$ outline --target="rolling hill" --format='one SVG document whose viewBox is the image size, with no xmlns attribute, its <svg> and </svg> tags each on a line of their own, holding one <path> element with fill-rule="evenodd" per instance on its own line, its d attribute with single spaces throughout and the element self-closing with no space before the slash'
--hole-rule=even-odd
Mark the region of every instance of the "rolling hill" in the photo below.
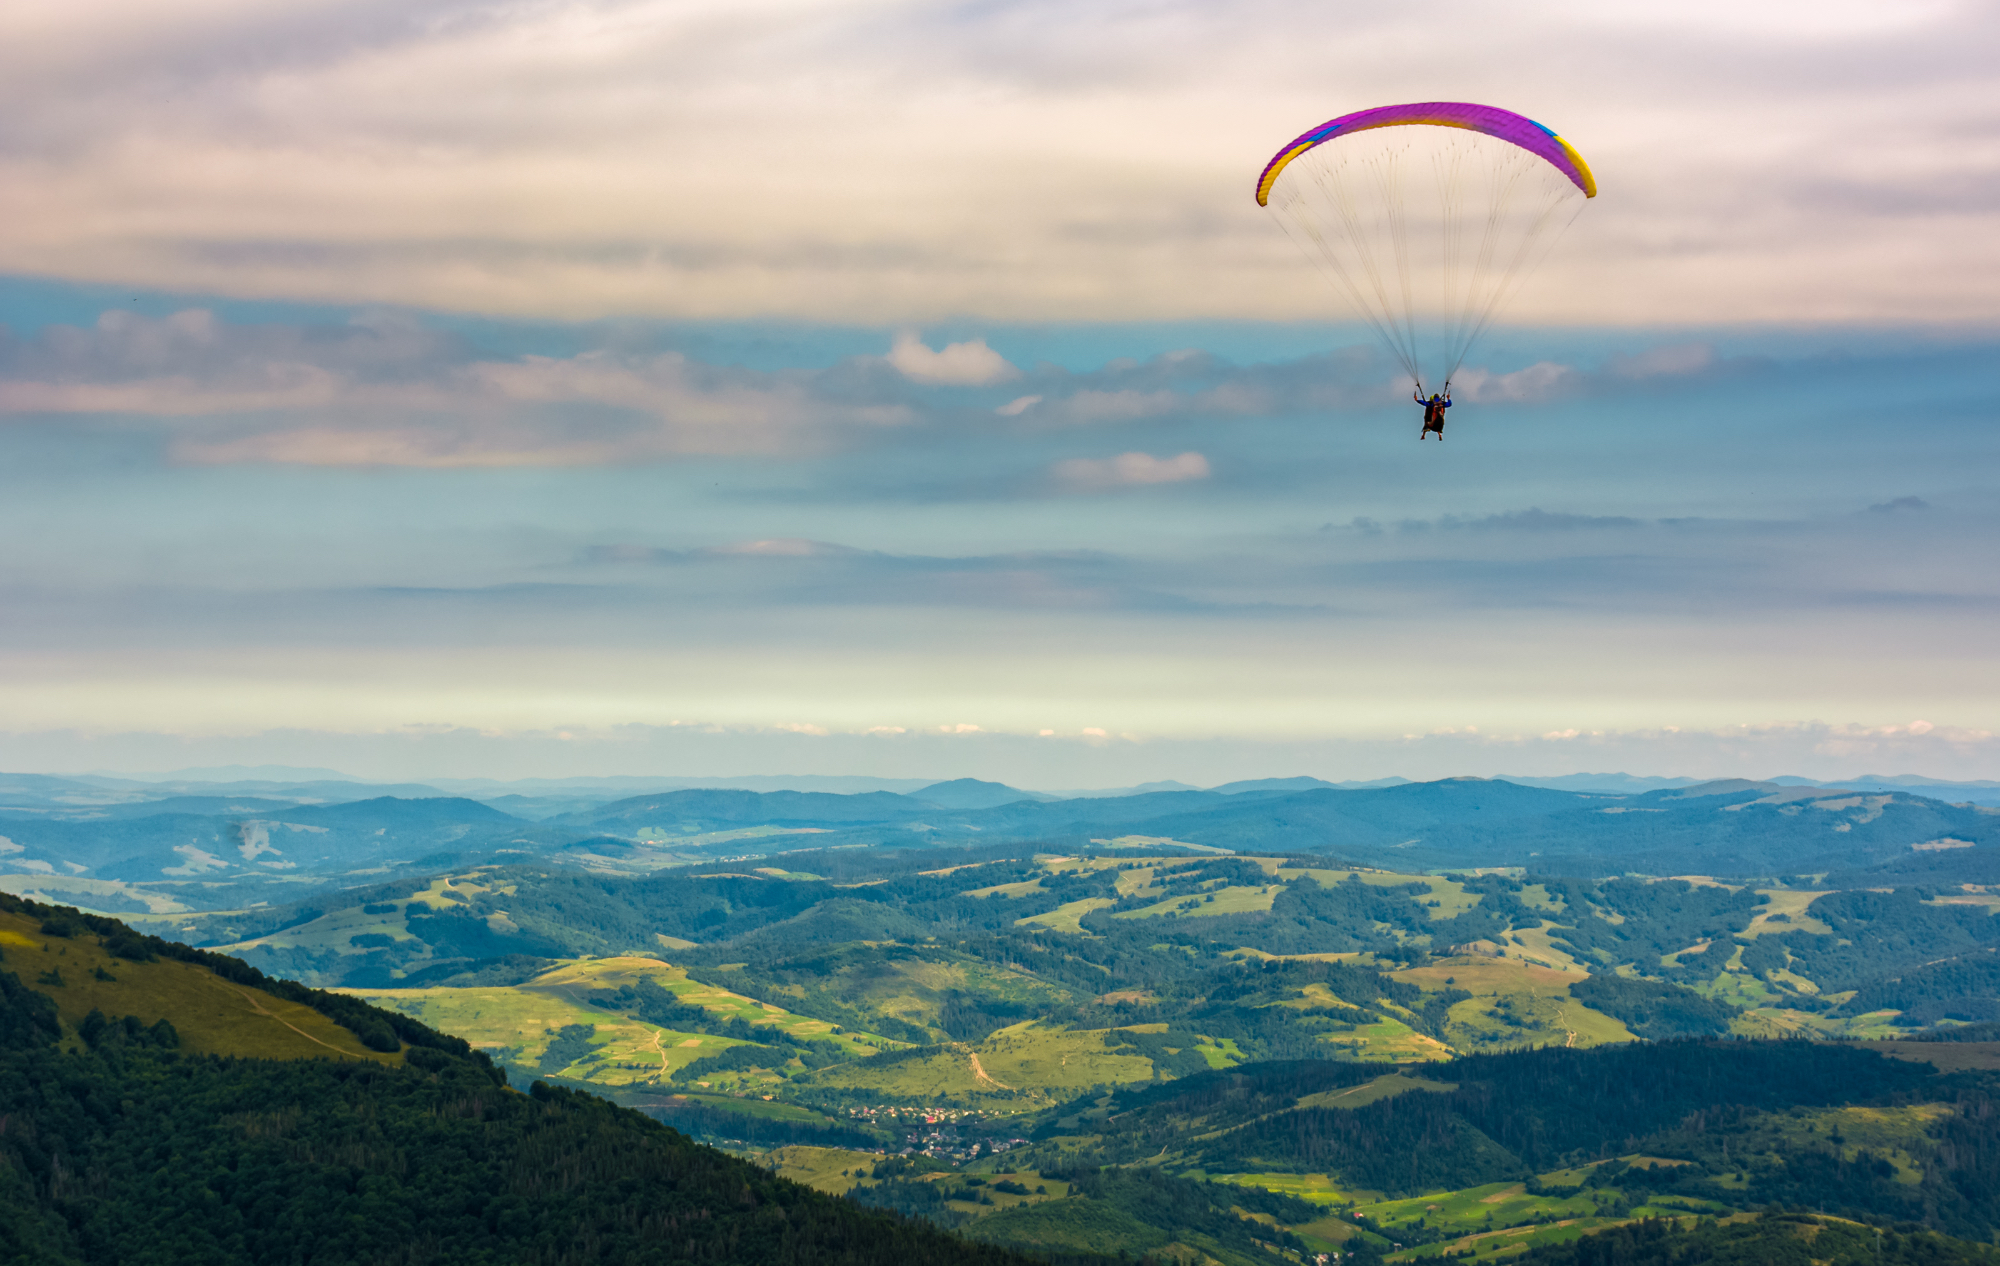
<svg viewBox="0 0 2000 1266">
<path fill-rule="evenodd" d="M 1992 987 L 1990 908 L 1922 895 L 1659 882 L 1337 871 L 1276 857 L 995 857 L 937 868 L 866 852 L 815 855 L 815 871 L 681 872 L 635 880 L 517 867 L 435 876 L 408 894 L 327 911 L 232 948 L 253 958 L 288 931 L 324 942 L 379 936 L 422 944 L 428 965 L 387 986 L 317 991 L 98 916 L 0 899 L 0 1053 L 9 1125 L 0 1219 L 44 1261 L 123 1260 L 168 1220 L 185 1254 L 229 1262 L 296 1255 L 314 1221 L 316 1260 L 372 1260 L 397 1236 L 439 1259 L 537 1260 L 520 1243 L 589 1243 L 594 1260 L 870 1260 L 1027 1252 L 1084 1262 L 1106 1252 L 1242 1266 L 1340 1251 L 1366 1261 L 1547 1255 L 1597 1233 L 1700 1236 L 1702 1217 L 1725 1217 L 1741 1245 L 1784 1247 L 1795 1225 L 1753 1211 L 1801 1204 L 1900 1231 L 1894 1249 L 1937 1262 L 1980 1261 L 1977 1248 L 1937 1235 L 1992 1236 L 2000 1044 L 1715 1041 L 1775 1023 L 1752 986 L 1807 1001 L 1805 973 L 1965 938 L 1957 969 L 1924 962 L 1801 1015 L 1825 1032 L 1902 1031 L 1881 1013 L 1924 1019 Z M 443 960 L 425 938 L 504 921 L 548 938 L 672 927 L 641 954 Z M 1372 949 L 1281 953 L 1232 944 L 1260 928 L 1267 935 L 1361 937 Z M 111 1163 L 165 1140 L 185 1158 L 175 1171 Z M 1083 900 L 1103 901 L 1070 932 L 1023 920 Z M 775 1176 L 693 1145 L 655 1120 L 728 1144 Z M 110 1125 L 83 1126 L 91 1099 L 120 1104 Z M 1483 929 L 1486 949 L 1442 941 Z M 1691 935 L 1732 947 L 1690 955 Z M 992 1247 L 954 1247 L 948 1228 Z"/>
<path fill-rule="evenodd" d="M 478 800 L 441 796 L 374 796 L 340 804 L 281 798 L 260 783 L 240 797 L 184 788 L 148 799 L 128 788 L 64 790 L 27 775 L 0 784 L 0 887 L 115 913 L 169 913 L 279 905 L 391 874 L 428 875 L 446 867 L 529 859 L 586 873 L 640 876 L 720 859 L 770 859 L 807 849 L 952 850 L 1001 847 L 1060 852 L 1114 848 L 1190 854 L 1251 853 L 1322 856 L 1332 864 L 1414 872 L 1514 867 L 1584 879 L 1639 874 L 1758 878 L 1831 875 L 1841 885 L 2000 883 L 2000 808 L 1952 804 L 1893 788 L 1871 791 L 1728 781 L 1624 794 L 1563 790 L 1472 778 L 1372 787 L 1333 787 L 1311 779 L 1259 780 L 1206 791 L 1170 790 L 1059 800 L 973 779 L 936 784 L 907 793 L 681 789 L 545 812 L 546 805 L 520 803 L 521 818 Z"/>
<path fill-rule="evenodd" d="M 114 921 L 0 897 L 0 1244 L 11 1261 L 41 1264 L 160 1262 L 593 1262 L 1006 1263 L 1021 1259 L 815 1192 L 702 1146 L 646 1116 L 538 1083 L 523 1095 L 481 1054 L 404 1016 L 259 976 L 238 962 L 142 936 Z"/>
</svg>

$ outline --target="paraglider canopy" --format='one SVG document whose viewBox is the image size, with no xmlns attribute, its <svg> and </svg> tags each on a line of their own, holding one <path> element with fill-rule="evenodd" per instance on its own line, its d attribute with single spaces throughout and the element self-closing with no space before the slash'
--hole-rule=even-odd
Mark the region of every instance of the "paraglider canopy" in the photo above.
<svg viewBox="0 0 2000 1266">
<path fill-rule="evenodd" d="M 1598 188 L 1592 172 L 1576 149 L 1551 129 L 1512 111 L 1470 102 L 1425 102 L 1371 108 L 1336 117 L 1303 133 L 1280 149 L 1258 175 L 1256 201 L 1279 212 L 1281 222 L 1426 394 L 1425 383 L 1448 385 L 1479 334 Z"/>
<path fill-rule="evenodd" d="M 1424 125 L 1460 128 L 1477 132 L 1517 146 L 1548 161 L 1577 185 L 1587 198 L 1597 196 L 1596 182 L 1587 164 L 1570 144 L 1550 129 L 1522 115 L 1494 107 L 1470 103 L 1430 102 L 1372 108 L 1348 114 L 1325 122 L 1290 142 L 1267 164 L 1257 183 L 1257 203 L 1267 206 L 1271 188 L 1286 165 L 1300 155 L 1342 133 L 1350 134 L 1391 126 Z"/>
</svg>

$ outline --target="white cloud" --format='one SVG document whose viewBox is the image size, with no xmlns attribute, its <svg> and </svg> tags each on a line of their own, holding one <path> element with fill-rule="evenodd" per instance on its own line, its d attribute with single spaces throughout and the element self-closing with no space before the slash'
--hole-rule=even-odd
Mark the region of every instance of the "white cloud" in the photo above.
<svg viewBox="0 0 2000 1266">
<path fill-rule="evenodd" d="M 1019 370 L 989 347 L 983 338 L 950 344 L 933 352 L 913 330 L 897 334 L 886 360 L 906 377 L 917 382 L 953 385 L 986 385 L 1019 377 Z"/>
<path fill-rule="evenodd" d="M 1083 489 L 1164 484 L 1206 479 L 1211 473 L 1209 462 L 1201 453 L 1189 451 L 1167 459 L 1140 452 L 1128 452 L 1109 459 L 1070 459 L 1056 463 L 1050 472 L 1057 481 L 1073 487 Z"/>
<path fill-rule="evenodd" d="M 1018 416 L 1042 401 L 1043 397 L 1039 395 L 1026 395 L 1015 399 L 995 409 L 995 413 L 1001 416 L 1010 417 Z"/>
<path fill-rule="evenodd" d="M 1507 374 L 1494 374 L 1482 368 L 1463 369 L 1452 380 L 1454 399 L 1463 402 L 1539 403 L 1558 398 L 1580 388 L 1586 377 L 1570 366 L 1541 362 Z"/>
<path fill-rule="evenodd" d="M 0 414 L 115 415 L 191 420 L 177 430 L 171 452 L 181 463 L 434 467 L 610 464 L 698 455 L 800 455 L 832 448 L 846 433 L 905 425 L 917 417 L 908 405 L 862 391 L 828 392 L 821 372 L 748 370 L 705 364 L 677 352 L 622 353 L 594 350 L 561 357 L 529 355 L 510 360 L 470 359 L 450 341 L 402 320 L 364 318 L 339 328 L 225 324 L 206 311 L 189 310 L 156 320 L 113 311 L 89 328 L 51 327 L 29 342 L 0 342 Z"/>
</svg>

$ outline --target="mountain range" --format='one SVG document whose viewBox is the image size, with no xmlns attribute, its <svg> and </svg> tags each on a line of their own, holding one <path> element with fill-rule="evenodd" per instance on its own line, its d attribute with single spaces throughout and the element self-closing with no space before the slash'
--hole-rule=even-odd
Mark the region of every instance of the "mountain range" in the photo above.
<svg viewBox="0 0 2000 1266">
<path fill-rule="evenodd" d="M 1999 808 L 1970 802 L 1953 803 L 1882 784 L 1873 789 L 1727 781 L 1632 792 L 1582 791 L 1479 778 L 1340 788 L 1309 779 L 1258 780 L 1212 788 L 1057 799 L 983 780 L 959 779 L 897 793 L 688 788 L 577 804 L 545 814 L 509 799 L 398 793 L 340 800 L 329 791 L 357 784 L 279 784 L 103 786 L 40 775 L 0 775 L 0 886 L 113 913 L 160 913 L 287 902 L 328 886 L 350 885 L 401 870 L 531 858 L 596 872 L 636 874 L 722 859 L 770 858 L 807 848 L 924 849 L 1029 845 L 1052 851 L 1092 848 L 1313 855 L 1348 864 L 1422 872 L 1511 867 L 1568 875 L 1837 876 L 1840 883 L 1984 883 L 2000 880 Z"/>
</svg>

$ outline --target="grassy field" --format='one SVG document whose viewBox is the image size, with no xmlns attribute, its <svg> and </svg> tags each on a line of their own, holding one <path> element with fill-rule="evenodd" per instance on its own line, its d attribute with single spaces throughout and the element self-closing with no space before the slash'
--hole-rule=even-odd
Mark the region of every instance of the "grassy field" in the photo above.
<svg viewBox="0 0 2000 1266">
<path fill-rule="evenodd" d="M 1402 1019 L 1389 1015 L 1377 1023 L 1359 1026 L 1348 1032 L 1335 1032 L 1322 1035 L 1318 1041 L 1342 1053 L 1336 1057 L 1373 1062 L 1427 1062 L 1450 1059 L 1454 1052 L 1446 1044 L 1418 1031 Z M 1396 1008 L 1384 1006 L 1385 1011 Z"/>
<path fill-rule="evenodd" d="M 440 876 L 432 880 L 426 889 L 406 899 L 376 904 L 396 907 L 387 913 L 369 913 L 360 905 L 334 910 L 308 922 L 269 935 L 221 947 L 222 952 L 236 954 L 258 947 L 294 948 L 350 954 L 366 953 L 366 947 L 354 944 L 355 937 L 386 936 L 399 943 L 415 940 L 408 927 L 405 911 L 414 906 L 427 913 L 469 903 L 471 896 L 489 893 L 511 895 L 516 889 L 506 885 L 491 885 L 485 881 L 486 871 L 474 871 L 463 874 Z M 503 912 L 488 918 L 500 932 L 515 930 Z"/>
<path fill-rule="evenodd" d="M 1768 899 L 1768 904 L 1761 908 L 1743 932 L 1738 934 L 1739 939 L 1753 939 L 1764 934 L 1803 930 L 1820 935 L 1831 934 L 1832 929 L 1821 921 L 1807 915 L 1805 911 L 1812 901 L 1830 893 L 1823 891 L 1777 889 L 1758 889 L 1758 893 Z"/>
<path fill-rule="evenodd" d="M 1372 1200 L 1380 1194 L 1339 1187 L 1328 1176 L 1318 1174 L 1267 1173 L 1207 1174 L 1209 1181 L 1262 1188 L 1325 1206 L 1343 1206 L 1360 1201 Z"/>
<path fill-rule="evenodd" d="M 1552 969 L 1580 978 L 1588 974 L 1588 967 L 1570 954 L 1568 950 L 1556 945 L 1553 938 L 1557 933 L 1550 921 L 1544 921 L 1541 926 L 1533 929 L 1517 929 L 1509 933 L 1510 956 L 1517 956 L 1529 964 Z"/>
<path fill-rule="evenodd" d="M 1468 1233 L 1455 1239 L 1392 1252 L 1385 1256 L 1384 1261 L 1405 1262 L 1438 1258 L 1446 1254 L 1475 1256 L 1482 1260 L 1504 1260 L 1520 1256 L 1535 1248 L 1580 1238 L 1585 1235 L 1630 1221 L 1631 1217 L 1592 1217 L 1560 1220 L 1556 1223 Z M 1635 1209 L 1633 1216 L 1672 1216 L 1673 1210 L 1648 1210 L 1644 1213 Z"/>
<path fill-rule="evenodd" d="M 1418 898 L 1423 902 L 1437 901 L 1438 905 L 1427 910 L 1433 920 L 1453 918 L 1479 904 L 1479 895 L 1467 892 L 1460 881 L 1445 878 L 1383 871 L 1300 868 L 1275 866 L 1268 872 L 1287 882 L 1307 875 L 1323 886 L 1332 886 L 1354 878 L 1364 883 L 1384 887 L 1399 887 L 1419 883 L 1429 888 L 1429 896 Z"/>
<path fill-rule="evenodd" d="M 969 897 L 985 898 L 995 896 L 1014 899 L 1044 890 L 1041 879 L 1037 878 L 1029 880 L 1005 883 L 967 891 L 959 895 Z"/>
<path fill-rule="evenodd" d="M 1516 957 L 1496 958 L 1470 956 L 1440 960 L 1430 965 L 1391 973 L 1394 977 L 1427 990 L 1460 989 L 1475 995 L 1452 1006 L 1445 1038 L 1454 1049 L 1466 1053 L 1542 1045 L 1589 1046 L 1637 1040 L 1622 1022 L 1585 1006 L 1570 995 L 1570 986 L 1585 978 L 1580 974 L 1537 965 Z"/>
<path fill-rule="evenodd" d="M 1254 887 L 1232 886 L 1213 889 L 1196 897 L 1183 897 L 1164 899 L 1151 906 L 1114 915 L 1118 919 L 1134 919 L 1154 917 L 1195 917 L 1268 911 L 1282 883 Z"/>
<path fill-rule="evenodd" d="M 1304 1096 L 1297 1101 L 1296 1107 L 1326 1107 L 1351 1109 L 1404 1093 L 1414 1092 L 1447 1093 L 1456 1089 L 1456 1084 L 1412 1076 L 1399 1071 L 1377 1078 L 1361 1085 Z"/>
<path fill-rule="evenodd" d="M 844 1195 L 858 1187 L 875 1186 L 872 1169 L 885 1158 L 876 1154 L 842 1149 L 790 1145 L 764 1153 L 755 1159 L 780 1176 L 830 1194 Z M 916 1181 L 942 1182 L 954 1187 L 964 1181 L 964 1175 L 975 1173 L 987 1183 L 983 1190 L 993 1203 L 989 1205 L 958 1201 L 946 1201 L 947 1208 L 977 1216 L 986 1216 L 1011 1208 L 1065 1198 L 1069 1193 L 1068 1183 L 1047 1178 L 1037 1171 L 1008 1169 L 1003 1161 L 994 1159 L 960 1171 L 939 1172 L 916 1177 Z M 1011 1181 L 1029 1189 L 1025 1195 L 992 1190 L 992 1183 Z"/>
<path fill-rule="evenodd" d="M 1390 1253 L 1389 1260 L 1418 1260 L 1448 1253 L 1473 1255 L 1480 1258 L 1516 1256 L 1535 1246 L 1564 1240 L 1638 1217 L 1684 1216 L 1691 1211 L 1686 1202 L 1609 1211 L 1622 1194 L 1612 1188 L 1582 1192 L 1569 1196 L 1530 1195 L 1524 1183 L 1497 1183 L 1388 1201 L 1377 1192 L 1341 1187 L 1323 1174 L 1240 1173 L 1207 1175 L 1212 1182 L 1259 1187 L 1305 1200 L 1328 1210 L 1326 1218 L 1291 1228 L 1325 1251 L 1357 1233 L 1357 1215 L 1395 1241 L 1399 1231 L 1443 1232 L 1447 1239 Z M 1541 1176 L 1549 1186 L 1579 1187 L 1599 1163 Z M 1619 1158 L 1630 1166 L 1645 1169 L 1682 1162 L 1636 1155 Z M 1705 1211 L 1726 1214 L 1722 1205 Z"/>
<path fill-rule="evenodd" d="M 760 1163 L 780 1176 L 829 1194 L 844 1195 L 861 1182 L 860 1175 L 865 1174 L 881 1159 L 873 1154 L 842 1149 L 802 1146 L 790 1146 L 771 1150 L 760 1157 Z"/>
<path fill-rule="evenodd" d="M 347 991 L 385 1008 L 397 1010 L 440 1030 L 456 1034 L 511 1064 L 534 1065 L 542 1058 L 557 1030 L 567 1025 L 595 1025 L 590 1055 L 550 1073 L 576 1080 L 614 1084 L 658 1083 L 698 1058 L 741 1043 L 733 1039 L 667 1030 L 572 1002 L 560 994 L 500 987 L 492 988 Z"/>
<path fill-rule="evenodd" d="M 1116 904 L 1114 900 L 1107 898 L 1086 898 L 1059 906 L 1054 910 L 1038 915 L 1025 917 L 1016 921 L 1016 925 L 1039 925 L 1061 932 L 1083 934 L 1079 919 L 1092 911 Z"/>
<path fill-rule="evenodd" d="M 587 998 L 592 991 L 616 989 L 641 977 L 650 978 L 688 1004 L 702 1007 L 723 1024 L 732 1018 L 783 1029 L 802 1039 L 847 1043 L 858 1057 L 899 1044 L 868 1033 L 834 1033 L 835 1026 L 689 979 L 683 970 L 651 958 L 617 957 L 567 961 L 529 982 L 510 987 L 344 990 L 376 1004 L 408 1014 L 442 1031 L 453 1033 L 515 1065 L 537 1065 L 562 1026 L 595 1025 L 590 1054 L 550 1074 L 601 1086 L 661 1085 L 693 1061 L 743 1043 L 737 1039 L 668 1029 L 591 1006 Z M 721 1073 L 698 1084 L 720 1089 L 762 1090 L 783 1081 L 778 1071 Z"/>
<path fill-rule="evenodd" d="M 848 1044 L 856 1056 L 865 1056 L 879 1050 L 899 1048 L 903 1044 L 876 1034 L 852 1030 L 836 1033 L 837 1026 L 689 978 L 684 969 L 656 959 L 634 956 L 566 960 L 518 989 L 563 995 L 580 1002 L 591 990 L 615 990 L 642 977 L 650 978 L 684 1003 L 703 1008 L 722 1023 L 736 1017 L 753 1026 L 762 1025 L 779 1028 L 803 1040 L 828 1041 Z"/>
<path fill-rule="evenodd" d="M 1468 1254 L 1484 1259 L 1518 1256 L 1531 1248 L 1568 1239 L 1636 1218 L 1689 1215 L 1692 1203 L 1677 1198 L 1669 1204 L 1622 1207 L 1622 1194 L 1614 1188 L 1591 1189 L 1567 1196 L 1530 1194 L 1523 1183 L 1497 1183 L 1397 1200 L 1357 1201 L 1346 1216 L 1360 1215 L 1394 1240 L 1399 1231 L 1421 1228 L 1450 1238 L 1389 1254 L 1389 1260 L 1419 1260 L 1447 1254 Z M 1549 1186 L 1579 1186 L 1600 1163 L 1541 1176 Z M 1683 1163 L 1660 1158 L 1635 1155 L 1618 1158 L 1634 1168 L 1646 1169 Z M 1724 1206 L 1704 1206 L 1699 1212 L 1728 1213 Z"/>
<path fill-rule="evenodd" d="M 352 1033 L 311 1008 L 224 980 L 202 966 L 168 960 L 140 963 L 112 957 L 88 932 L 66 939 L 40 934 L 39 920 L 0 912 L 0 969 L 14 972 L 24 983 L 53 997 L 65 1026 L 71 1031 L 95 1008 L 112 1017 L 135 1015 L 148 1026 L 163 1018 L 175 1025 L 183 1049 L 194 1053 L 275 1059 L 342 1058 L 400 1064 L 402 1057 L 367 1050 Z"/>
<path fill-rule="evenodd" d="M 1094 1085 L 1151 1081 L 1152 1061 L 1138 1054 L 1120 1054 L 1105 1045 L 1105 1030 L 1042 1029 L 1032 1021 L 1000 1030 L 978 1045 L 953 1043 L 921 1057 L 851 1063 L 820 1070 L 801 1079 L 805 1084 L 847 1090 L 871 1090 L 917 1099 L 948 1099 L 1004 1112 L 1029 1111 L 1069 1097 Z"/>
<path fill-rule="evenodd" d="M 849 949 L 826 957 L 816 965 L 816 989 L 866 1013 L 888 1017 L 929 1030 L 940 1040 L 946 1036 L 939 1025 L 944 1007 L 952 993 L 969 994 L 1024 1006 L 1027 1014 L 1051 1010 L 1074 1000 L 1071 991 L 1028 974 L 947 950 L 934 947 L 918 952 Z M 796 984 L 772 986 L 781 1002 L 785 996 L 805 998 L 805 987 Z"/>
<path fill-rule="evenodd" d="M 1329 1048 L 1327 1058 L 1340 1058 L 1364 1061 L 1401 1063 L 1450 1059 L 1453 1053 L 1448 1046 L 1418 1031 L 1394 1013 L 1401 1010 L 1390 1004 L 1376 1004 L 1391 1013 L 1378 1022 L 1323 1034 L 1317 1040 Z"/>
<path fill-rule="evenodd" d="M 1474 1234 L 1520 1225 L 1537 1218 L 1559 1220 L 1600 1216 L 1600 1204 L 1587 1192 L 1568 1197 L 1530 1196 L 1522 1183 L 1497 1183 L 1406 1199 L 1357 1204 L 1351 1212 L 1367 1218 L 1393 1237 L 1398 1230 L 1421 1224 L 1447 1233 Z"/>
</svg>

